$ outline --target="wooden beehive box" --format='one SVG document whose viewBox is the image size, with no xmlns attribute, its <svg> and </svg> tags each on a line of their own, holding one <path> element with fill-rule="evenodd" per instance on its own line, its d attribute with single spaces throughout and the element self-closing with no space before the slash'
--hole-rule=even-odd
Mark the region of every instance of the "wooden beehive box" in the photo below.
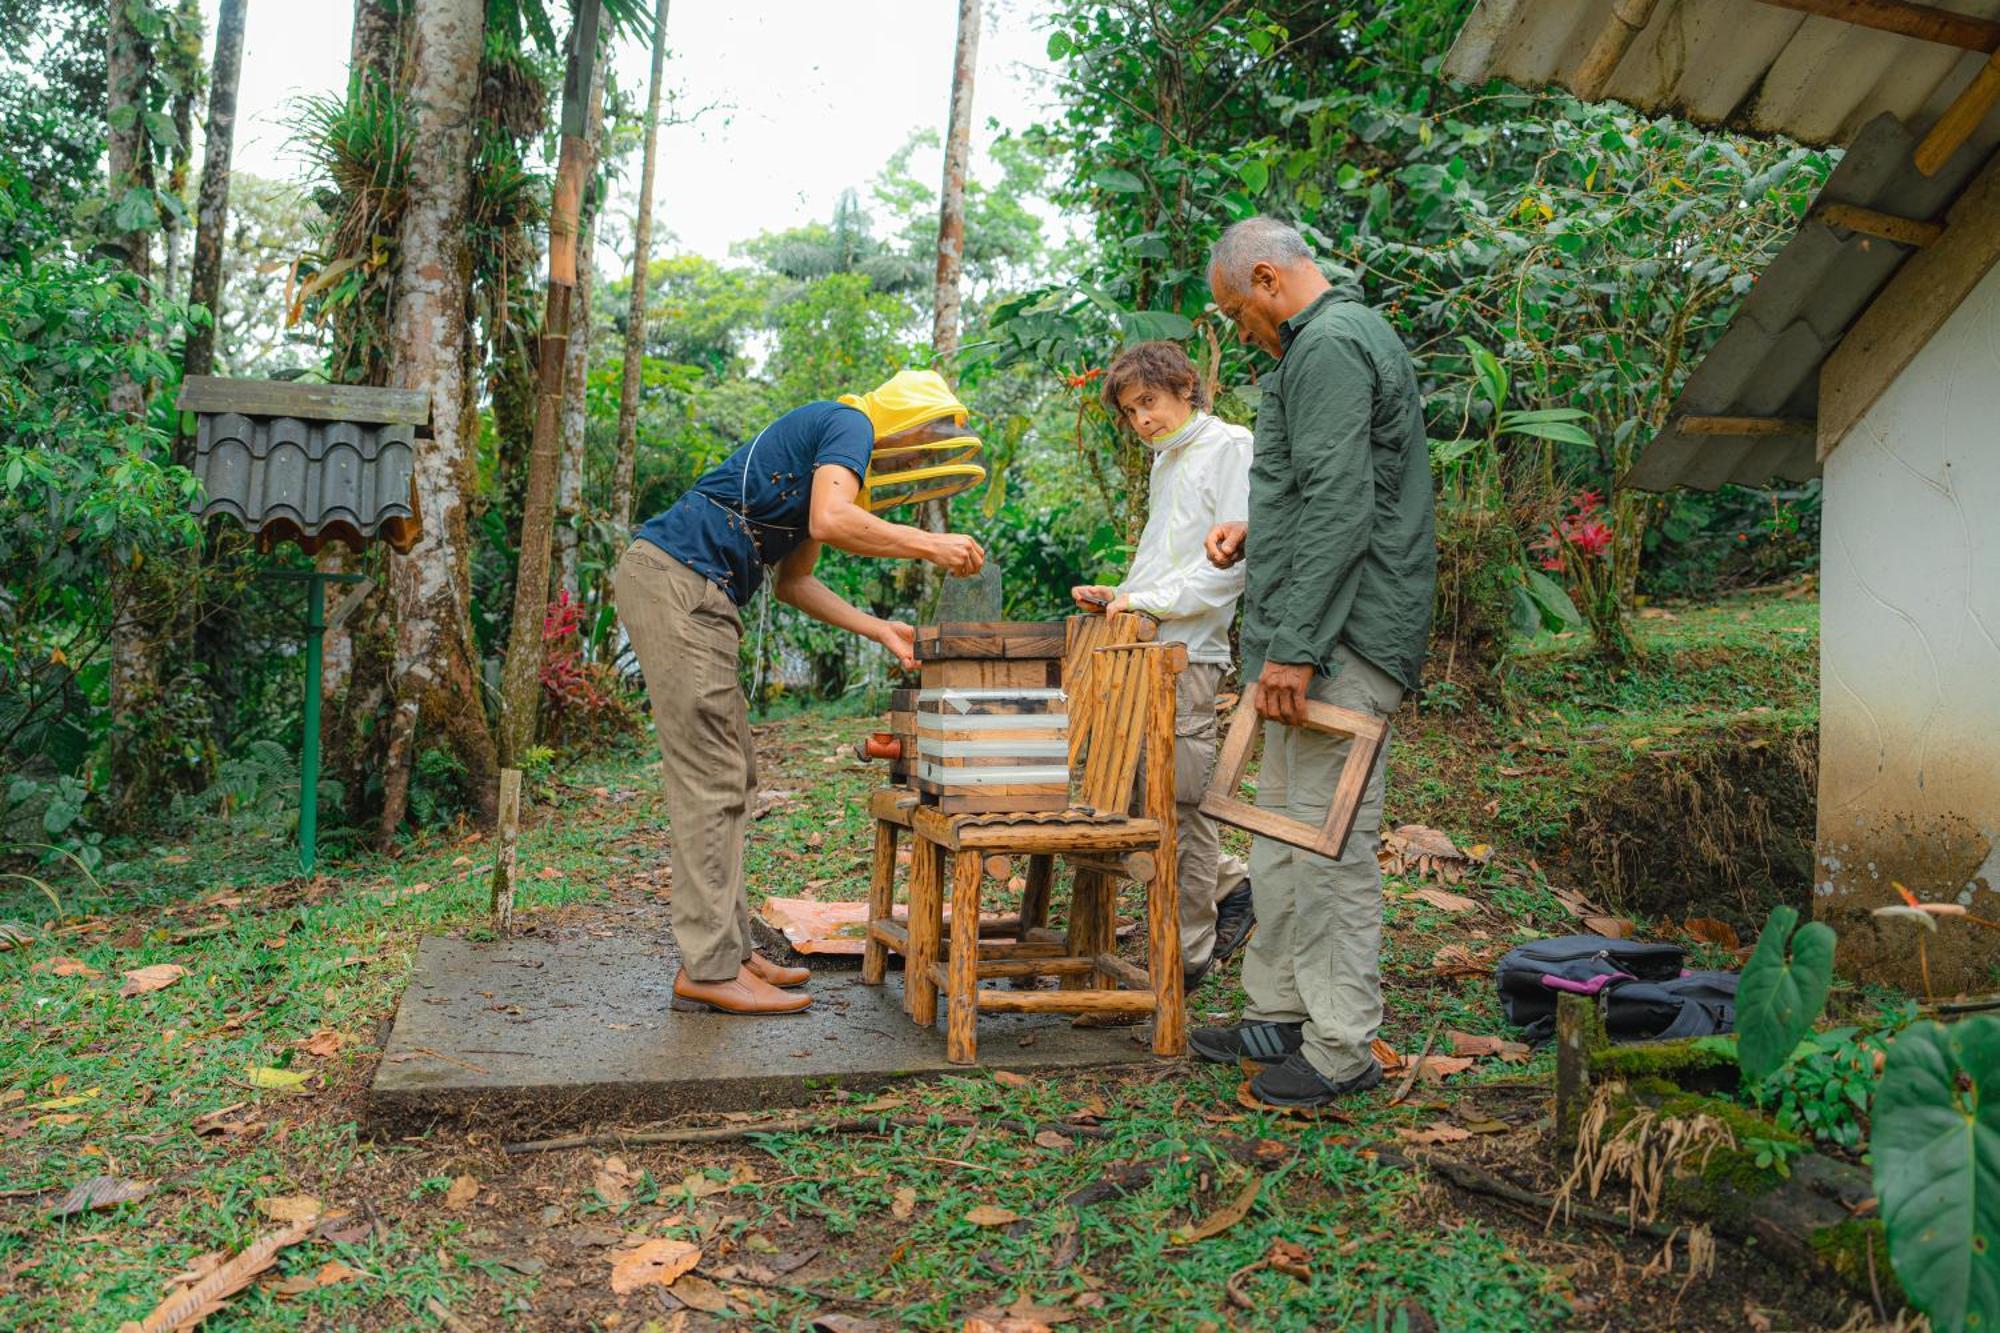
<svg viewBox="0 0 2000 1333">
<path fill-rule="evenodd" d="M 916 748 L 912 779 L 922 801 L 948 813 L 1020 812 L 1065 809 L 1069 801 L 1066 706 L 1061 687 L 1064 625 L 1026 622 L 949 622 L 920 629 L 916 643 L 922 686 L 916 696 Z"/>
</svg>

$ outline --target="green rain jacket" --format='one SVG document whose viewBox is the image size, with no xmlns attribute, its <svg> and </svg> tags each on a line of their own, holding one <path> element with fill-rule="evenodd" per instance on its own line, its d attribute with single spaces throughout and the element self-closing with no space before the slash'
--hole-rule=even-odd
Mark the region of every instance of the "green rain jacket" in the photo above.
<svg viewBox="0 0 2000 1333">
<path fill-rule="evenodd" d="M 1414 691 L 1419 683 L 1431 619 L 1436 570 L 1433 493 L 1419 389 L 1410 356 L 1387 321 L 1363 303 L 1360 285 L 1345 275 L 1334 277 L 1333 288 L 1279 327 L 1282 356 L 1275 371 L 1263 377 L 1255 426 L 1249 509 L 1245 611 L 1241 636 L 1245 681 L 1255 679 L 1265 661 L 1311 665 L 1320 675 L 1335 676 L 1334 648 L 1340 642 Z"/>
</svg>

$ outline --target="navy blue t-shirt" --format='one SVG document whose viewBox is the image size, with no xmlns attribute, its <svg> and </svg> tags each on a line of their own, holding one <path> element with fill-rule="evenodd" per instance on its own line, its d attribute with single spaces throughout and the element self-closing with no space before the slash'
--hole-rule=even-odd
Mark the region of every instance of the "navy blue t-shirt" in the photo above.
<svg viewBox="0 0 2000 1333">
<path fill-rule="evenodd" d="M 864 479 L 874 441 L 872 424 L 860 409 L 833 402 L 815 402 L 788 412 L 706 474 L 670 508 L 641 525 L 636 534 L 720 587 L 738 607 L 747 605 L 763 580 L 763 566 L 774 566 L 808 540 L 812 477 L 818 466 L 839 465 Z"/>
</svg>

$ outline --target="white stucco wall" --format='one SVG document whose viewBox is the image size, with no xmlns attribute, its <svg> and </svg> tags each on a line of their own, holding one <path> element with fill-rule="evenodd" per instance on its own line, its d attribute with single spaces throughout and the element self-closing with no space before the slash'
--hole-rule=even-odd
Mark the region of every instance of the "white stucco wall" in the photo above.
<svg viewBox="0 0 2000 1333">
<path fill-rule="evenodd" d="M 2000 919 L 2000 267 L 1991 271 L 1826 461 L 1823 535 L 1821 768 L 1818 823 L 1819 913 L 1842 933 L 1842 959 L 1848 970 L 1887 971 L 1915 986 L 1914 923 L 1874 921 L 1867 909 L 1896 900 L 1890 881 L 1900 881 L 1927 901 L 1957 901 L 1984 918 Z M 1933 985 L 1941 990 L 1993 984 L 2000 969 L 2000 935 L 1945 918 L 1928 944 Z"/>
</svg>

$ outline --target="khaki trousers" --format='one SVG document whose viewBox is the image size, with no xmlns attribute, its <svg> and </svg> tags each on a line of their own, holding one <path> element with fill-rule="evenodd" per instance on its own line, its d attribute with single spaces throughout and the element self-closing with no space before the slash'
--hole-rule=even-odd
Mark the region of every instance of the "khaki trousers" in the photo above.
<svg viewBox="0 0 2000 1333">
<path fill-rule="evenodd" d="M 697 982 L 733 980 L 753 951 L 743 867 L 747 825 L 757 782 L 746 700 L 738 680 L 738 651 L 742 630 L 737 609 L 720 589 L 650 543 L 636 540 L 626 549 L 613 578 L 618 614 L 633 645 L 647 686 L 660 749 L 672 841 L 671 923 L 682 967 Z"/>
<path fill-rule="evenodd" d="M 1304 1024 L 1304 1055 L 1320 1074 L 1339 1082 L 1366 1070 L 1382 1015 L 1379 969 L 1382 893 L 1378 860 L 1387 738 L 1382 757 L 1367 785 L 1354 829 L 1338 862 L 1261 836 L 1253 840 L 1250 864 L 1253 900 L 1258 926 L 1248 945 L 1243 972 L 1247 1020 Z M 1316 825 L 1324 819 L 1352 740 L 1267 721 L 1255 804 Z M 1405 693 L 1398 682 L 1341 645 L 1335 649 L 1336 677 L 1314 676 L 1309 697 L 1387 719 Z"/>
<path fill-rule="evenodd" d="M 1181 955 L 1184 967 L 1198 967 L 1209 958 L 1215 943 L 1218 902 L 1243 882 L 1246 868 L 1238 858 L 1221 856 L 1219 830 L 1214 820 L 1201 812 L 1199 803 L 1212 774 L 1219 744 L 1215 700 L 1226 668 L 1216 663 L 1190 663 L 1178 678 L 1175 753 L 1175 784 L 1178 846 L 1177 873 Z"/>
</svg>

